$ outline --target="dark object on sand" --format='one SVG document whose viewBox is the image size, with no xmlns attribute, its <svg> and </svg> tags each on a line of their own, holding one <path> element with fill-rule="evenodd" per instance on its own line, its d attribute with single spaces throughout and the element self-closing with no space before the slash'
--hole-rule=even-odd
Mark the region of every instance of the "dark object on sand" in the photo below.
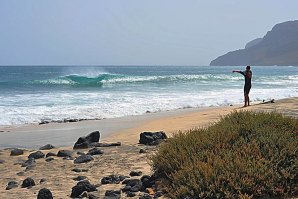
<svg viewBox="0 0 298 199">
<path fill-rule="evenodd" d="M 26 166 L 25 172 L 32 170 L 33 170 L 37 167 L 36 166 L 35 164 L 31 165 Z"/>
<path fill-rule="evenodd" d="M 69 150 L 59 150 L 57 156 L 58 157 L 71 157 L 71 156 L 73 152 Z"/>
<path fill-rule="evenodd" d="M 110 147 L 117 146 L 121 146 L 121 142 L 117 142 L 113 143 L 92 143 L 91 142 L 90 147 Z"/>
<path fill-rule="evenodd" d="M 6 163 L 5 162 L 5 160 L 0 159 L 0 164 Z"/>
<path fill-rule="evenodd" d="M 48 159 L 47 157 L 45 161 L 48 162 L 55 160 L 53 159 L 55 158 L 50 157 Z"/>
<path fill-rule="evenodd" d="M 76 164 L 77 164 L 89 162 L 93 160 L 93 157 L 90 155 L 82 155 L 78 157 L 74 160 L 75 165 Z"/>
<path fill-rule="evenodd" d="M 76 181 L 81 181 L 87 179 L 87 177 L 85 176 L 78 176 L 72 179 Z"/>
<path fill-rule="evenodd" d="M 78 173 L 81 172 L 88 172 L 88 169 L 85 169 L 75 168 L 71 170 Z"/>
<path fill-rule="evenodd" d="M 18 187 L 18 183 L 15 181 L 11 181 L 9 182 L 8 183 L 8 184 L 6 188 L 6 190 L 11 190 L 9 189 L 17 188 Z"/>
<path fill-rule="evenodd" d="M 121 190 L 107 190 L 105 193 L 106 198 L 120 199 L 121 197 Z"/>
<path fill-rule="evenodd" d="M 161 143 L 164 139 L 167 139 L 167 134 L 166 136 L 165 132 L 161 131 L 159 132 L 144 132 L 140 134 L 140 138 L 139 142 L 140 144 L 151 145 L 157 145 Z"/>
<path fill-rule="evenodd" d="M 15 174 L 19 176 L 24 176 L 26 174 L 22 171 Z"/>
<path fill-rule="evenodd" d="M 142 190 L 145 190 L 146 188 L 150 188 L 154 186 L 155 184 L 155 180 L 157 179 L 153 176 L 146 175 L 142 176 L 140 180 L 141 180 L 142 184 Z"/>
<path fill-rule="evenodd" d="M 71 197 L 74 198 L 78 197 L 79 196 L 85 191 L 90 192 L 95 191 L 97 190 L 95 185 L 89 184 L 91 183 L 87 180 L 83 181 L 81 181 L 76 184 L 78 185 L 76 185 L 72 188 Z"/>
<path fill-rule="evenodd" d="M 98 199 L 100 198 L 92 194 L 88 194 L 89 198 L 90 199 Z"/>
<path fill-rule="evenodd" d="M 50 144 L 47 144 L 39 148 L 39 150 L 49 150 L 54 148 L 56 147 Z"/>
<path fill-rule="evenodd" d="M 131 171 L 129 175 L 132 176 L 141 176 L 142 175 L 142 171 Z"/>
<path fill-rule="evenodd" d="M 24 152 L 24 150 L 16 148 L 14 149 L 12 149 L 10 155 L 11 156 L 15 156 L 22 155 Z"/>
<path fill-rule="evenodd" d="M 144 149 L 140 149 L 139 153 L 146 153 L 148 152 Z"/>
<path fill-rule="evenodd" d="M 91 149 L 90 149 L 87 154 L 88 155 L 92 155 L 90 156 L 96 155 L 100 155 L 104 153 L 102 150 L 95 148 Z"/>
<path fill-rule="evenodd" d="M 121 175 L 110 175 L 105 177 L 104 176 L 101 180 L 101 183 L 104 184 L 118 184 L 122 181 L 128 177 Z"/>
<path fill-rule="evenodd" d="M 74 145 L 73 149 L 83 149 L 90 148 L 92 143 L 98 143 L 100 138 L 100 133 L 99 131 L 95 131 L 86 136 L 80 137 Z"/>
<path fill-rule="evenodd" d="M 27 178 L 23 181 L 23 182 L 21 187 L 24 188 L 35 186 L 35 183 L 33 179 L 29 177 Z"/>
<path fill-rule="evenodd" d="M 263 103 L 260 104 L 262 104 L 275 103 L 275 101 L 276 100 L 272 99 L 268 101 L 263 100 Z"/>
<path fill-rule="evenodd" d="M 35 165 L 36 162 L 34 158 L 28 158 L 28 160 L 27 160 L 21 164 L 21 167 L 27 167 L 33 165 Z"/>
<path fill-rule="evenodd" d="M 121 183 L 127 185 L 121 190 L 124 192 L 137 192 L 142 190 L 142 183 L 140 179 L 126 179 Z"/>
<path fill-rule="evenodd" d="M 40 151 L 36 151 L 38 152 L 31 153 L 28 157 L 28 159 L 33 158 L 34 159 L 38 159 L 46 157 L 45 156 L 45 154 Z"/>
<path fill-rule="evenodd" d="M 50 190 L 46 188 L 43 188 L 39 190 L 38 194 L 37 199 L 53 199 L 53 198 L 52 194 Z"/>
<path fill-rule="evenodd" d="M 50 152 L 45 155 L 47 156 L 45 157 L 56 156 L 58 155 L 52 152 Z"/>
</svg>

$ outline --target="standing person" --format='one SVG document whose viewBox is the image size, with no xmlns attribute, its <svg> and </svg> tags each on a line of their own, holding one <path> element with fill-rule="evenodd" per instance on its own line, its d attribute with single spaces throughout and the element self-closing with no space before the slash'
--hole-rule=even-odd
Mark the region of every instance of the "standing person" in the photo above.
<svg viewBox="0 0 298 199">
<path fill-rule="evenodd" d="M 251 66 L 246 66 L 246 70 L 245 71 L 233 70 L 233 74 L 234 73 L 236 72 L 241 74 L 245 77 L 244 92 L 244 100 L 245 102 L 244 107 L 246 107 L 250 105 L 249 98 L 249 94 L 251 87 L 252 70 L 251 72 L 250 67 Z"/>
</svg>

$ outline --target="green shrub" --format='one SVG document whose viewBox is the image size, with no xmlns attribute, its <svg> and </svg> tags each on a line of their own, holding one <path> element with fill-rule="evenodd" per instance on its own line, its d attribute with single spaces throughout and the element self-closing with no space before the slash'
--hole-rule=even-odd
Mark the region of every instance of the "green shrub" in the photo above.
<svg viewBox="0 0 298 199">
<path fill-rule="evenodd" d="M 286 117 L 278 113 L 261 113 L 245 111 L 235 112 L 221 118 L 216 124 L 204 129 L 195 129 L 188 132 L 180 132 L 159 147 L 157 152 L 152 157 L 152 167 L 155 174 L 161 178 L 163 186 L 168 192 L 168 196 L 172 198 L 241 198 L 278 197 L 298 196 L 298 159 L 298 119 Z"/>
</svg>

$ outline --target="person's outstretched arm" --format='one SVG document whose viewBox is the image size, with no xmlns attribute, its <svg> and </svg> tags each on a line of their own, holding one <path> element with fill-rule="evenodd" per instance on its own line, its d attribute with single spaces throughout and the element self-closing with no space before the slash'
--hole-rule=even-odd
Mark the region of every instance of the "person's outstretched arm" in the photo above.
<svg viewBox="0 0 298 199">
<path fill-rule="evenodd" d="M 245 73 L 244 75 L 243 71 L 238 70 L 234 70 L 231 72 L 236 73 L 234 72 L 239 73 L 245 76 Z"/>
</svg>

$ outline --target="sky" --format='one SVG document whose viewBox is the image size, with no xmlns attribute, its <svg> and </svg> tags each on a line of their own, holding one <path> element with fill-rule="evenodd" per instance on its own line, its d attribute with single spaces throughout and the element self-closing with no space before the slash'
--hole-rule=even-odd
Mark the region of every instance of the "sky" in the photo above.
<svg viewBox="0 0 298 199">
<path fill-rule="evenodd" d="M 0 0 L 0 65 L 208 65 L 214 59 L 230 51 L 244 48 L 245 44 L 254 39 L 262 37 L 278 23 L 298 19 L 298 0 L 252 0 L 248 1 L 234 0 L 109 0 Z"/>
</svg>

